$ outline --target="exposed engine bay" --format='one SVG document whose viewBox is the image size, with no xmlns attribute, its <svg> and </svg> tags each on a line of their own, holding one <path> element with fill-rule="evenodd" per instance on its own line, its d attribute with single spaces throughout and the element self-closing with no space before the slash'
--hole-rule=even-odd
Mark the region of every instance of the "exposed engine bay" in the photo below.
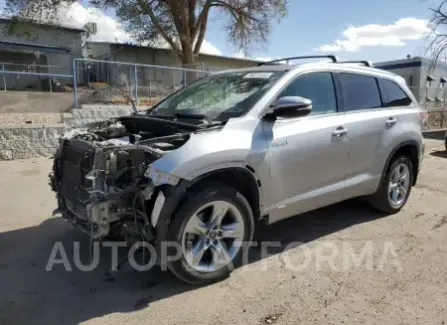
<svg viewBox="0 0 447 325">
<path fill-rule="evenodd" d="M 60 139 L 60 146 L 55 156 L 53 170 L 50 176 L 52 189 L 57 193 L 58 209 L 62 216 L 95 239 L 101 239 L 109 235 L 117 236 L 129 242 L 141 240 L 150 240 L 154 237 L 151 215 L 156 200 L 154 193 L 157 187 L 165 185 L 176 186 L 180 178 L 157 171 L 150 164 L 169 152 L 178 148 L 187 142 L 192 132 L 205 128 L 199 119 L 186 122 L 165 118 L 137 115 L 119 117 L 103 122 L 93 123 L 84 128 L 73 129 L 65 133 Z"/>
</svg>

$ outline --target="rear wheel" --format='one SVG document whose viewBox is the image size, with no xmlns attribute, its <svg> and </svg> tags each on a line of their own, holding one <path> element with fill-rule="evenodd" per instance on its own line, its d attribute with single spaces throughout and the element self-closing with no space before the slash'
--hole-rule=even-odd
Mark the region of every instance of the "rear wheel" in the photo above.
<svg viewBox="0 0 447 325">
<path fill-rule="evenodd" d="M 196 192 L 188 193 L 180 208 L 175 214 L 173 222 L 168 234 L 168 241 L 175 242 L 177 249 L 181 249 L 181 258 L 168 263 L 169 270 L 182 280 L 192 284 L 200 284 L 217 281 L 227 277 L 236 265 L 240 263 L 245 242 L 250 241 L 253 235 L 254 223 L 251 208 L 245 197 L 235 190 L 224 185 L 214 184 Z"/>
<path fill-rule="evenodd" d="M 410 194 L 413 181 L 412 165 L 411 160 L 404 156 L 399 156 L 391 162 L 381 183 L 376 193 L 369 200 L 372 206 L 378 210 L 388 213 L 395 213 L 401 210 L 407 201 Z"/>
</svg>

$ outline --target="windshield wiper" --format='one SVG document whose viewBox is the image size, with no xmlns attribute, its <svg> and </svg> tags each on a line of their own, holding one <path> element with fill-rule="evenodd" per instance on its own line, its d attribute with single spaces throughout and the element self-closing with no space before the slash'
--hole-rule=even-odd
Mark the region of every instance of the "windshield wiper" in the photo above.
<svg viewBox="0 0 447 325">
<path fill-rule="evenodd" d="M 167 114 L 150 114 L 146 115 L 147 117 L 154 118 L 165 119 L 179 123 L 183 123 L 181 122 L 177 122 L 178 117 L 179 118 L 188 119 L 201 120 L 205 120 L 207 124 L 205 125 L 200 125 L 201 128 L 207 128 L 224 125 L 227 121 L 228 120 L 222 121 L 214 121 L 210 119 L 207 115 L 199 113 L 186 113 L 179 112 L 181 113 Z"/>
<path fill-rule="evenodd" d="M 175 113 L 174 116 L 178 118 L 184 118 L 199 119 L 203 119 L 207 121 L 210 125 L 212 122 L 207 116 L 203 114 L 189 113 Z"/>
<path fill-rule="evenodd" d="M 204 120 L 206 121 L 208 125 L 207 126 L 216 124 L 215 122 L 211 121 L 209 117 L 203 114 L 197 113 L 176 113 L 172 114 L 149 114 L 146 116 L 158 118 L 163 118 L 170 119 L 174 120 L 178 118 L 190 119 L 199 120 Z"/>
</svg>

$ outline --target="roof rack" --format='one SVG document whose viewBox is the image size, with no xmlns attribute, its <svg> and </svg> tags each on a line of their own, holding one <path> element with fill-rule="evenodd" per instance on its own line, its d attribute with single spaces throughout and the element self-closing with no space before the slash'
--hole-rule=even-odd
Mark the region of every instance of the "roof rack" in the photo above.
<svg viewBox="0 0 447 325">
<path fill-rule="evenodd" d="M 363 64 L 368 67 L 373 67 L 373 64 L 369 61 L 363 60 L 359 60 L 361 61 L 342 61 L 338 63 L 358 63 Z"/>
<path fill-rule="evenodd" d="M 302 56 L 285 58 L 274 60 L 266 62 L 262 62 L 257 65 L 259 66 L 273 64 L 279 64 L 279 62 L 284 61 L 300 59 L 304 59 L 323 58 L 327 58 L 331 59 L 333 63 L 338 63 L 339 61 L 337 57 L 333 55 L 317 55 L 313 56 Z"/>
</svg>

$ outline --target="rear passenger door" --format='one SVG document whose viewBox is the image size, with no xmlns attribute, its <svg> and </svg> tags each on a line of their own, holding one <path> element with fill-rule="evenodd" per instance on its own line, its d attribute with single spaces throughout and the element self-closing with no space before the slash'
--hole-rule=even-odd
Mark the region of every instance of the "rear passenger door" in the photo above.
<svg viewBox="0 0 447 325">
<path fill-rule="evenodd" d="M 348 73 L 337 73 L 337 78 L 341 88 L 343 96 L 343 106 L 345 114 L 347 133 L 347 137 L 349 144 L 349 154 L 347 166 L 346 181 L 346 192 L 348 197 L 352 197 L 370 194 L 374 192 L 380 179 L 381 169 L 385 161 L 383 145 L 385 140 L 386 122 L 391 116 L 389 110 L 383 107 L 382 98 L 377 80 L 374 76 Z"/>
</svg>

